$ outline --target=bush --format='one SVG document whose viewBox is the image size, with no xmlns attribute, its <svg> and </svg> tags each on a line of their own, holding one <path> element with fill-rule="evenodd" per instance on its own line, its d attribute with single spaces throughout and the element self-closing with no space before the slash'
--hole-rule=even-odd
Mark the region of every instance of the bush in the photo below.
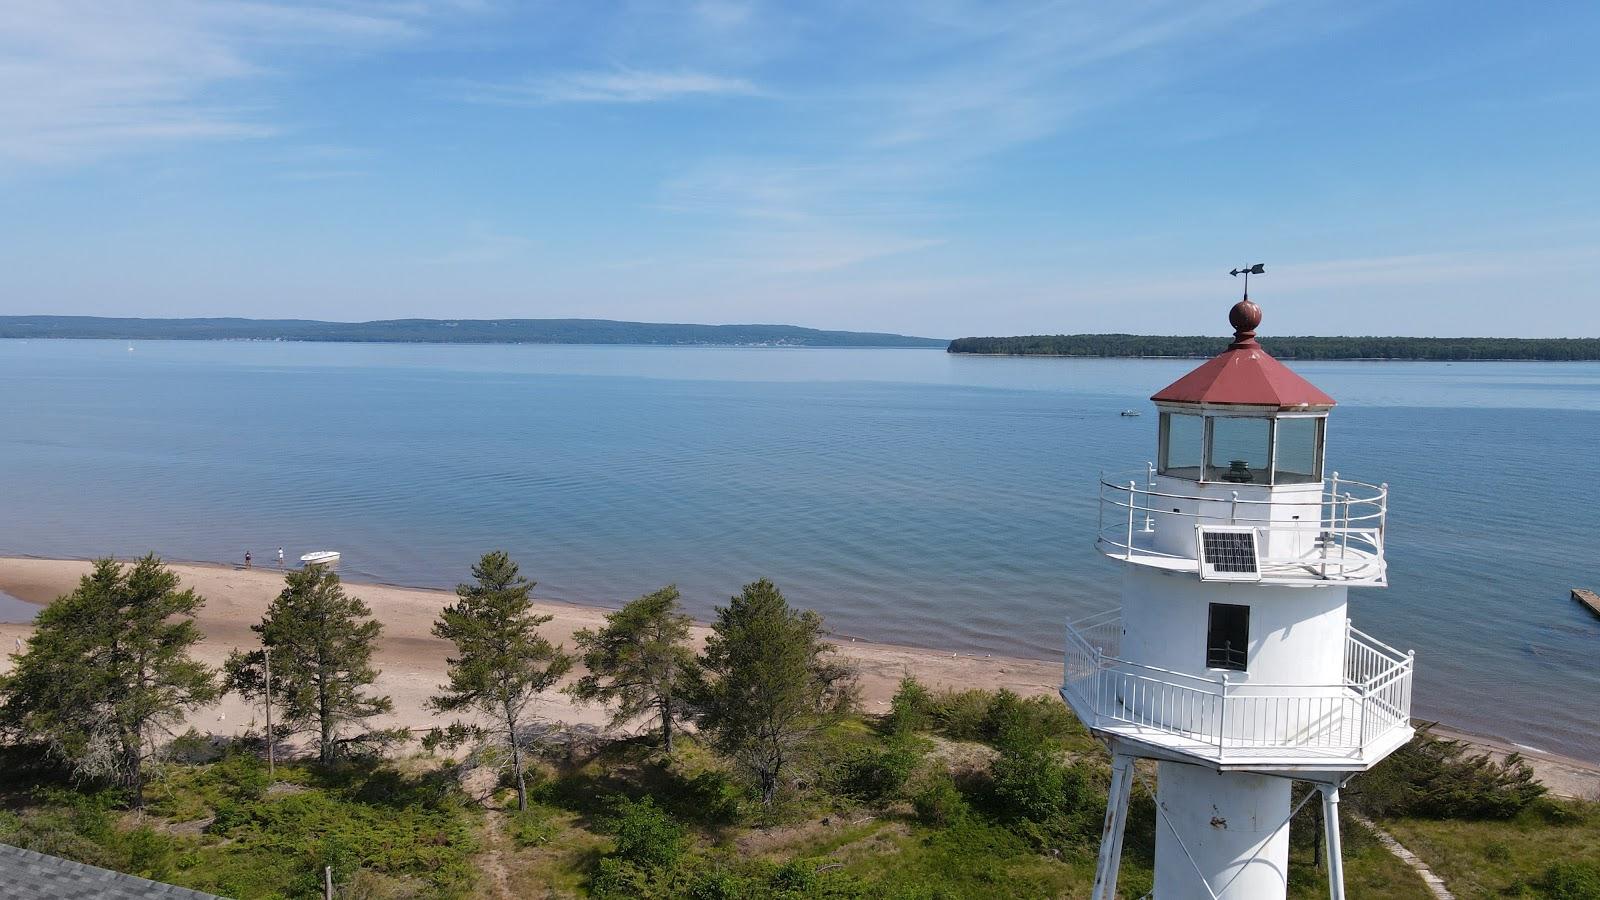
<svg viewBox="0 0 1600 900">
<path fill-rule="evenodd" d="M 982 741 L 994 745 L 1029 743 L 1059 738 L 1081 728 L 1066 706 L 1053 697 L 1023 698 L 1006 688 L 996 692 L 974 689 L 940 694 L 931 700 L 929 716 L 941 733 L 953 739 Z"/>
<path fill-rule="evenodd" d="M 966 817 L 970 812 L 970 806 L 950 775 L 946 772 L 940 772 L 919 789 L 913 796 L 913 805 L 917 819 L 925 825 L 944 828 Z"/>
<path fill-rule="evenodd" d="M 1542 895 L 1550 900 L 1600 900 L 1600 865 L 1593 862 L 1565 862 L 1550 866 L 1536 884 Z"/>
<path fill-rule="evenodd" d="M 897 740 L 885 747 L 861 746 L 854 748 L 835 766 L 830 779 L 836 792 L 846 797 L 868 804 L 885 804 L 900 798 L 908 778 L 921 760 L 922 752 L 906 740 Z"/>
<path fill-rule="evenodd" d="M 1353 800 L 1371 815 L 1434 818 L 1502 819 L 1513 817 L 1543 796 L 1546 789 L 1535 780 L 1531 767 L 1515 753 L 1499 764 L 1485 754 L 1470 754 L 1468 746 L 1461 741 L 1435 738 L 1425 726 L 1414 739 L 1372 770 L 1353 782 Z"/>
<path fill-rule="evenodd" d="M 994 695 L 988 691 L 974 689 L 962 691 L 943 691 L 934 698 L 930 711 L 930 715 L 939 732 L 948 737 L 959 740 L 982 740 L 991 702 Z"/>
<path fill-rule="evenodd" d="M 1052 747 L 1037 744 L 1005 747 L 992 766 L 992 789 L 996 812 L 1038 843 L 1080 840 L 1098 836 L 1099 815 L 1105 801 L 1094 786 L 1089 772 L 1082 765 L 1066 765 Z"/>
<path fill-rule="evenodd" d="M 606 826 L 615 836 L 614 856 L 628 863 L 647 869 L 664 869 L 674 867 L 681 858 L 685 848 L 686 836 L 682 827 L 672 816 L 657 807 L 649 796 L 637 801 L 624 798 L 618 801 Z"/>
<path fill-rule="evenodd" d="M 931 723 L 931 712 L 933 705 L 933 697 L 929 690 L 910 675 L 902 678 L 897 692 L 892 699 L 890 712 L 884 717 L 883 726 L 888 733 L 899 736 L 905 736 L 917 732 L 927 730 Z"/>
</svg>

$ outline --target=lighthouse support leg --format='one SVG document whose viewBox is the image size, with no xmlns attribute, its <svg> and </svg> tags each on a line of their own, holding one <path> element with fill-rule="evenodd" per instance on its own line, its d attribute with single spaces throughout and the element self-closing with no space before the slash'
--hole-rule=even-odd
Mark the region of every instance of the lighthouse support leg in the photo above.
<svg viewBox="0 0 1600 900">
<path fill-rule="evenodd" d="M 1339 786 L 1326 784 L 1320 787 L 1323 801 L 1324 831 L 1326 839 L 1326 850 L 1330 900 L 1345 900 L 1341 839 L 1338 808 L 1339 800 Z"/>
<path fill-rule="evenodd" d="M 1114 900 L 1119 872 L 1123 838 L 1134 776 L 1133 757 L 1114 751 L 1113 755 L 1111 783 L 1093 892 L 1091 900 Z"/>
</svg>

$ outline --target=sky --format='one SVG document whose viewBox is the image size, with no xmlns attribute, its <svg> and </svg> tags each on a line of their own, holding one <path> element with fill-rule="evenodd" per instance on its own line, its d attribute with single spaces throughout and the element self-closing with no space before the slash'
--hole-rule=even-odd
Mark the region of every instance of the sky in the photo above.
<svg viewBox="0 0 1600 900">
<path fill-rule="evenodd" d="M 701 323 L 781 323 L 938 336 L 1073 332 L 1220 334 L 1240 287 L 1228 269 L 1264 262 L 1251 294 L 1266 310 L 1261 334 L 1600 336 L 1600 3 L 1123 0 L 1117 3 L 986 0 L 531 2 L 492 0 L 7 0 L 0 4 L 0 314 L 366 319 L 578 317 Z"/>
</svg>

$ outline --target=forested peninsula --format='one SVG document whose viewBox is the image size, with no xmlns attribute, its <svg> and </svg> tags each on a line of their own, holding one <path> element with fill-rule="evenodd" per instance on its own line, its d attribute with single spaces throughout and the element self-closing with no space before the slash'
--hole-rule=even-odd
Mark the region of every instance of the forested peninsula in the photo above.
<svg viewBox="0 0 1600 900">
<path fill-rule="evenodd" d="M 821 330 L 789 325 L 722 325 L 645 323 L 594 319 L 511 319 L 477 320 L 398 319 L 350 323 L 291 319 L 267 320 L 243 318 L 116 318 L 69 316 L 0 316 L 0 339 L 57 338 L 139 340 L 226 340 L 534 344 L 611 344 L 812 347 L 942 347 L 946 340 L 884 333 Z"/>
<path fill-rule="evenodd" d="M 1259 338 L 1262 347 L 1278 359 L 1341 360 L 1368 359 L 1453 361 L 1492 360 L 1600 361 L 1600 338 L 1495 338 L 1345 337 L 1283 336 Z M 1066 334 L 1001 337 L 965 337 L 950 341 L 947 352 L 986 355 L 1087 357 L 1162 357 L 1203 358 L 1215 355 L 1227 347 L 1230 338 L 1214 336 L 1171 336 L 1120 334 Z"/>
</svg>

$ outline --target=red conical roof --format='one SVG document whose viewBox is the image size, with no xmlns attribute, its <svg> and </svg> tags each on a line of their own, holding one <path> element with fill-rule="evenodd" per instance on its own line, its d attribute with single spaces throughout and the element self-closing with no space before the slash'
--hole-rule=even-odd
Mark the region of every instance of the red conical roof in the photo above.
<svg viewBox="0 0 1600 900">
<path fill-rule="evenodd" d="M 1235 327 L 1235 340 L 1225 351 L 1152 396 L 1154 402 L 1171 403 L 1268 406 L 1284 409 L 1315 407 L 1326 408 L 1336 404 L 1332 398 L 1264 351 L 1255 339 L 1255 329 L 1261 321 L 1261 309 L 1246 297 L 1230 310 L 1230 323 Z"/>
</svg>

